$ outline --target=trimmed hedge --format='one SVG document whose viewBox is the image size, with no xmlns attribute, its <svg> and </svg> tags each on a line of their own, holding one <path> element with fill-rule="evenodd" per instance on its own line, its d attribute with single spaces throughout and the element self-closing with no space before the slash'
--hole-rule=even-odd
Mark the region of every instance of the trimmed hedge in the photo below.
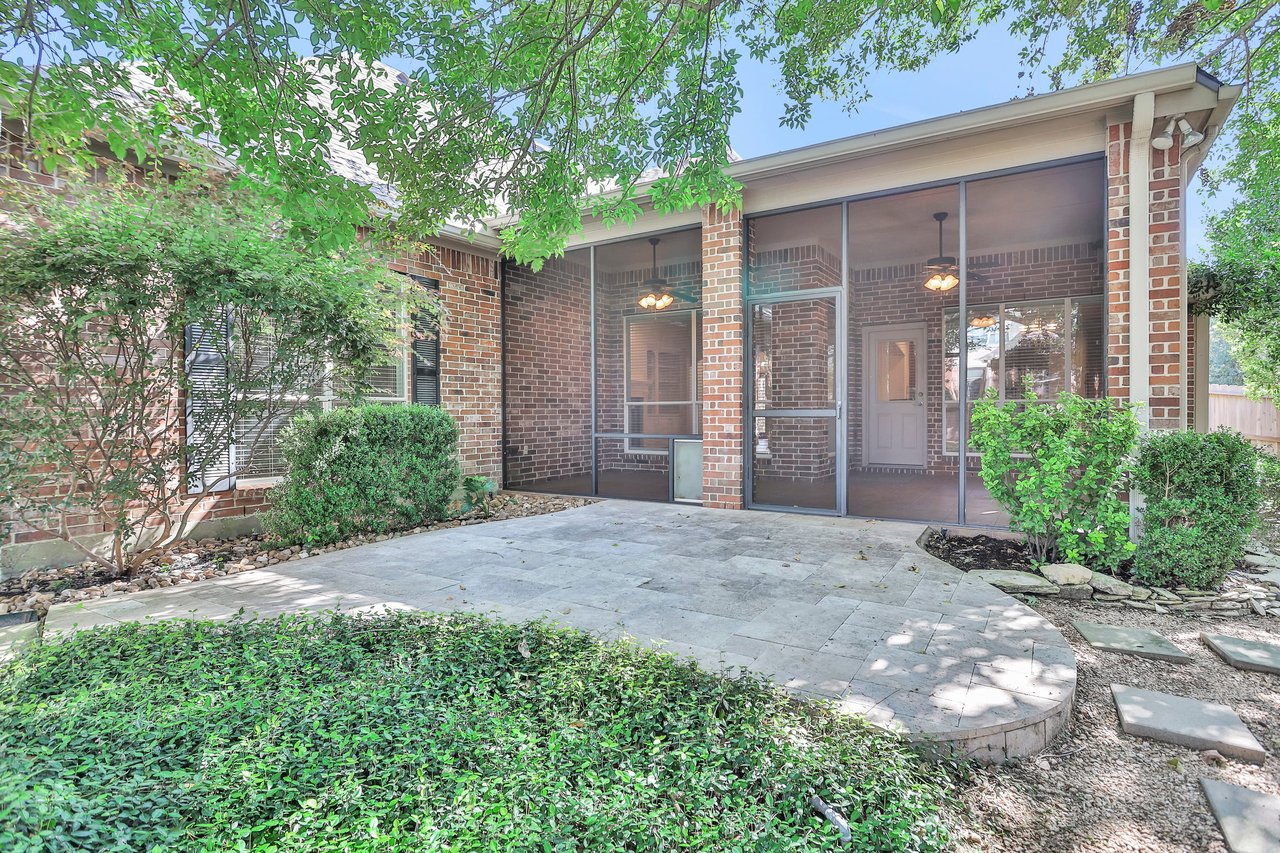
<svg viewBox="0 0 1280 853">
<path fill-rule="evenodd" d="M 268 534 L 285 543 L 312 546 L 330 545 L 358 534 L 388 532 L 446 518 L 460 475 L 456 456 L 458 430 L 453 418 L 439 408 L 417 405 L 365 405 L 300 416 L 282 434 L 282 451 L 289 468 L 282 482 L 269 492 L 270 508 L 263 517 Z"/>
<path fill-rule="evenodd" d="M 1133 576 L 1141 583 L 1157 586 L 1185 585 L 1192 588 L 1216 587 L 1242 556 L 1250 535 L 1258 527 L 1262 495 L 1259 481 L 1259 452 L 1238 433 L 1225 429 L 1205 434 L 1188 431 L 1155 433 L 1143 438 L 1135 471 L 1135 485 L 1146 497 L 1141 539 L 1134 559 Z"/>
</svg>

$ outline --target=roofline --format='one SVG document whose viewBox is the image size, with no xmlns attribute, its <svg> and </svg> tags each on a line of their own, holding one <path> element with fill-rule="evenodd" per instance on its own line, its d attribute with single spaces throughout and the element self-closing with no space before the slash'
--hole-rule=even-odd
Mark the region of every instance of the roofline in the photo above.
<svg viewBox="0 0 1280 853">
<path fill-rule="evenodd" d="M 1191 89 L 1199 84 L 1217 94 L 1232 106 L 1240 87 L 1226 86 L 1193 62 L 1189 62 L 1062 90 L 1008 101 L 1000 104 L 959 112 L 741 160 L 727 165 L 726 170 L 730 177 L 743 182 L 863 157 L 891 148 L 898 149 L 928 144 L 940 138 L 952 138 L 1092 111 L 1131 107 L 1135 96 L 1143 92 L 1152 92 L 1157 95 Z M 518 214 L 508 213 L 483 220 L 486 227 L 498 230 L 518 221 Z M 636 184 L 637 196 L 644 196 L 654 181 L 648 180 Z"/>
<path fill-rule="evenodd" d="M 897 148 L 925 144 L 941 137 L 951 138 L 998 128 L 1015 126 L 1083 112 L 1130 105 L 1137 94 L 1150 91 L 1158 95 L 1201 85 L 1217 93 L 1222 87 L 1221 83 L 1193 62 L 1168 67 L 947 115 L 747 159 L 729 165 L 727 174 L 739 181 L 762 178 L 781 173 L 861 157 L 889 147 Z"/>
</svg>

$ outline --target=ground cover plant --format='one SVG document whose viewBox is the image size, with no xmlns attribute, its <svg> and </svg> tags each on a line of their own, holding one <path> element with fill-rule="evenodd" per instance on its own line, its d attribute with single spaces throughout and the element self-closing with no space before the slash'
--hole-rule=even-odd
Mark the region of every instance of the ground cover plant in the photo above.
<svg viewBox="0 0 1280 853">
<path fill-rule="evenodd" d="M 663 654 L 538 623 L 512 627 L 472 615 L 325 615 L 242 623 L 172 622 L 84 632 L 37 648 L 0 671 L 0 849 L 49 851 L 78 849 L 255 850 L 808 850 L 837 848 L 839 836 L 807 804 L 814 793 L 849 817 L 856 851 L 935 850 L 945 846 L 949 781 L 937 766 L 923 763 L 894 737 L 852 717 L 792 699 L 756 678 L 725 679 Z"/>
</svg>

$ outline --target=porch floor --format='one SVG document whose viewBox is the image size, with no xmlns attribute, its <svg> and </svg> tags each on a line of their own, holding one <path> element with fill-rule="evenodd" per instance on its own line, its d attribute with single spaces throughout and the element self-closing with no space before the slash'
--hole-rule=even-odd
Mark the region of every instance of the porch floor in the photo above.
<svg viewBox="0 0 1280 853">
<path fill-rule="evenodd" d="M 767 675 L 800 695 L 831 700 L 841 708 L 925 738 L 943 740 L 980 759 L 999 760 L 1033 753 L 1048 743 L 1068 718 L 1076 682 L 1075 659 L 1063 636 L 1048 621 L 1015 599 L 931 557 L 916 545 L 921 525 L 610 500 L 550 515 L 448 529 L 395 539 L 194 584 L 52 608 L 45 632 L 156 618 L 230 618 L 242 606 L 248 614 L 387 607 L 441 611 L 478 610 L 513 622 L 545 617 L 610 638 L 624 636 L 694 659 L 706 668 L 744 667 Z"/>
<path fill-rule="evenodd" d="M 847 476 L 847 507 L 850 515 L 865 518 L 900 519 L 957 524 L 958 475 L 938 474 L 852 469 Z M 834 477 L 818 481 L 759 477 L 755 482 L 756 501 L 762 504 L 824 510 L 835 510 Z M 665 502 L 668 496 L 667 476 L 663 472 L 602 470 L 599 475 L 599 488 L 602 497 Z M 966 524 L 972 526 L 1008 526 L 1008 516 L 990 496 L 976 473 L 971 473 L 966 482 Z M 541 480 L 520 486 L 524 490 L 545 493 L 587 496 L 591 494 L 590 474 Z"/>
</svg>

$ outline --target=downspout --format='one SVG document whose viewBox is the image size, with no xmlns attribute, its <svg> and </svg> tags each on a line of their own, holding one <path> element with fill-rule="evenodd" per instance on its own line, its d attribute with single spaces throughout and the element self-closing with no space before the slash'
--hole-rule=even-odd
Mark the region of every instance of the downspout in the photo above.
<svg viewBox="0 0 1280 853">
<path fill-rule="evenodd" d="M 1137 413 L 1143 432 L 1150 430 L 1150 205 L 1151 139 L 1155 116 L 1155 96 L 1153 92 L 1142 92 L 1134 98 L 1132 129 L 1129 162 L 1130 237 L 1129 242 L 1129 333 L 1130 401 L 1143 404 Z"/>
<path fill-rule="evenodd" d="M 505 488 L 508 481 L 508 392 L 507 374 L 508 326 L 506 307 L 507 303 L 507 261 L 500 254 L 495 262 L 497 271 L 500 321 L 500 351 L 499 355 L 500 391 L 500 464 L 501 488 Z"/>
</svg>

